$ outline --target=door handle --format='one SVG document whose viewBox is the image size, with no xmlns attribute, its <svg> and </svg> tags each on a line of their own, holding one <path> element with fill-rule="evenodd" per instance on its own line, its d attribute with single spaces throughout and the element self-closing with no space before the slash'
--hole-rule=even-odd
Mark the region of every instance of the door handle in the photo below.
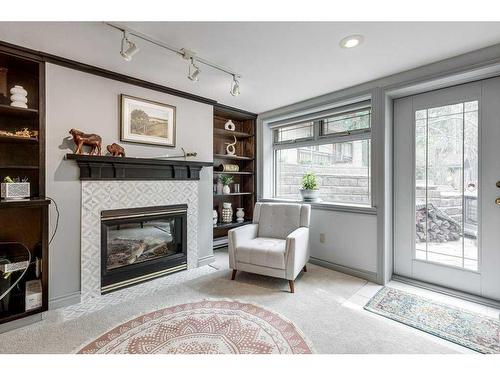
<svg viewBox="0 0 500 375">
<path fill-rule="evenodd" d="M 500 181 L 497 181 L 496 183 L 496 187 L 499 188 L 500 188 Z"/>
<path fill-rule="evenodd" d="M 496 198 L 495 200 L 495 204 L 500 205 L 500 198 Z"/>
</svg>

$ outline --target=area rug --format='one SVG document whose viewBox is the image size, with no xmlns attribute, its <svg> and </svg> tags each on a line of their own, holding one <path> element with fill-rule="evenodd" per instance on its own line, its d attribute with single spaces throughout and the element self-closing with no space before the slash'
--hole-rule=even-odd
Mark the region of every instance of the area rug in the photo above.
<svg viewBox="0 0 500 375">
<path fill-rule="evenodd" d="M 430 299 L 388 287 L 384 287 L 366 304 L 365 309 L 383 316 L 405 324 L 479 352 L 496 354 L 500 353 L 500 324 L 499 320 L 448 305 L 436 302 Z"/>
<path fill-rule="evenodd" d="M 199 302 L 182 304 L 155 311 L 138 317 L 116 327 L 90 343 L 77 352 L 84 354 L 104 354 L 108 353 L 119 354 L 308 354 L 313 352 L 304 336 L 294 324 L 278 314 L 255 305 L 236 301 L 205 300 Z"/>
</svg>

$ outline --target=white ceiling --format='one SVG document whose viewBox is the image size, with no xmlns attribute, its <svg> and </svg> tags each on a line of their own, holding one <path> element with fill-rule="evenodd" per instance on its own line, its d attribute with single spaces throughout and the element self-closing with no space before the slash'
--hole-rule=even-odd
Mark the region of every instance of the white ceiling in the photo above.
<svg viewBox="0 0 500 375">
<path fill-rule="evenodd" d="M 235 98 L 229 95 L 230 77 L 203 66 L 199 82 L 193 83 L 186 78 L 188 65 L 182 58 L 143 41 L 137 41 L 141 51 L 128 63 L 119 56 L 121 33 L 102 23 L 63 23 L 49 22 L 25 23 L 0 22 L 0 40 L 58 55 L 210 98 L 225 104 L 258 113 L 436 61 L 500 42 L 500 22 L 487 23 L 467 22 L 410 23 L 372 22 L 320 22 L 308 23 L 286 22 L 250 23 L 209 22 L 127 22 L 128 26 L 172 45 L 196 51 L 200 56 L 235 70 L 241 74 L 241 95 Z M 359 47 L 348 50 L 341 49 L 338 44 L 343 37 L 351 34 L 362 34 L 366 40 Z"/>
</svg>

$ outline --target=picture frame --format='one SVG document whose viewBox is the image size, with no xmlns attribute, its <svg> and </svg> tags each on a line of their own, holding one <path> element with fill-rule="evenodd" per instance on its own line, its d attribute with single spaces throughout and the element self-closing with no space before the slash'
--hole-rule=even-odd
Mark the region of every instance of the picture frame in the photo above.
<svg viewBox="0 0 500 375">
<path fill-rule="evenodd" d="M 136 143 L 168 147 L 175 147 L 176 141 L 176 107 L 171 105 L 127 95 L 121 93 L 120 98 L 120 140 L 123 142 Z"/>
</svg>

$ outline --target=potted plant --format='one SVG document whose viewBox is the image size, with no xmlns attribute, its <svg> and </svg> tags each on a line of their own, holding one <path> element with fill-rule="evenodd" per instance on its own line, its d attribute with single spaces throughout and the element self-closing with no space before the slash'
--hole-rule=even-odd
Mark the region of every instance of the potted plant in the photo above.
<svg viewBox="0 0 500 375">
<path fill-rule="evenodd" d="M 312 202 L 317 201 L 319 197 L 319 191 L 316 176 L 313 172 L 307 173 L 303 176 L 302 181 L 302 187 L 300 191 L 303 201 Z"/>
<path fill-rule="evenodd" d="M 230 194 L 230 191 L 229 184 L 233 183 L 233 177 L 231 176 L 222 174 L 222 175 L 219 176 L 219 181 L 222 183 L 223 187 L 223 194 Z"/>
</svg>

